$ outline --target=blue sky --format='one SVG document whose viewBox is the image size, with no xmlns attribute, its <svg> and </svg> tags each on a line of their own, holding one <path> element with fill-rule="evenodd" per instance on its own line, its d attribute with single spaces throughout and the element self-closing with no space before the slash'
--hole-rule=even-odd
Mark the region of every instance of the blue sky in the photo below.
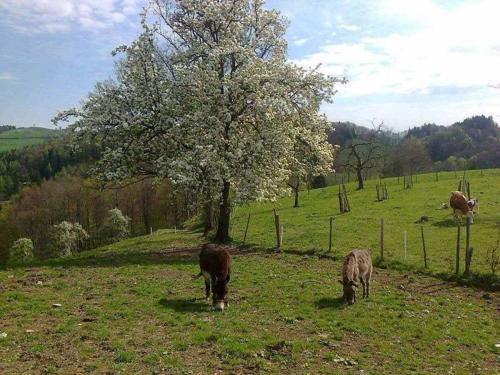
<svg viewBox="0 0 500 375">
<path fill-rule="evenodd" d="M 333 121 L 352 121 L 363 125 L 383 121 L 387 126 L 400 130 L 427 122 L 449 124 L 475 114 L 491 115 L 500 122 L 500 90 L 490 87 L 500 83 L 500 33 L 497 26 L 500 4 L 499 0 L 376 0 L 268 0 L 267 6 L 278 9 L 291 21 L 287 35 L 289 43 L 289 57 L 293 62 L 306 67 L 313 67 L 321 63 L 321 70 L 328 74 L 347 77 L 349 83 L 339 87 L 333 104 L 324 105 L 323 110 Z M 144 0 L 0 0 L 0 124 L 50 126 L 50 120 L 58 111 L 78 104 L 99 80 L 106 79 L 113 71 L 112 49 L 133 39 L 139 31 L 139 14 Z"/>
</svg>

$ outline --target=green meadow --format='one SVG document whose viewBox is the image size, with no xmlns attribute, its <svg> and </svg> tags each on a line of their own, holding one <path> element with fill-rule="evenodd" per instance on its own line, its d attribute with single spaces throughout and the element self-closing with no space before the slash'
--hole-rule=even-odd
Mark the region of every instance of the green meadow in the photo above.
<svg viewBox="0 0 500 375">
<path fill-rule="evenodd" d="M 56 130 L 44 128 L 32 127 L 26 128 L 19 128 L 0 133 L 0 152 L 16 149 L 35 144 L 42 143 L 60 136 L 60 132 Z"/>
<path fill-rule="evenodd" d="M 498 290 L 487 290 L 443 280 L 454 262 L 456 228 L 448 210 L 438 210 L 459 183 L 453 173 L 441 173 L 437 183 L 434 175 L 419 176 L 412 189 L 404 190 L 395 178 L 386 181 L 390 199 L 376 203 L 375 181 L 368 181 L 365 191 L 355 191 L 352 184 L 347 185 L 353 211 L 339 216 L 336 186 L 301 193 L 301 208 L 292 208 L 292 198 L 240 207 L 235 210 L 232 233 L 236 246 L 241 244 L 249 212 L 250 220 L 246 245 L 232 247 L 233 271 L 229 289 L 229 308 L 224 312 L 215 312 L 204 298 L 203 280 L 193 278 L 199 271 L 197 256 L 203 239 L 198 231 L 163 230 L 70 257 L 10 266 L 0 271 L 0 334 L 5 333 L 0 339 L 0 373 L 58 374 L 97 373 L 211 374 L 216 373 L 364 374 L 399 373 L 432 374 L 497 374 L 500 362 L 500 298 Z M 472 271 L 495 283 L 486 261 L 486 250 L 496 242 L 500 217 L 498 198 L 500 187 L 500 170 L 467 172 L 473 195 L 480 199 L 480 214 L 471 228 L 471 244 L 474 248 Z M 374 259 L 379 255 L 380 218 L 385 220 L 385 260 L 374 271 L 371 297 L 346 307 L 341 298 L 342 288 L 337 281 L 341 272 L 342 257 L 353 247 L 370 248 Z M 423 215 L 429 216 L 429 221 L 423 224 L 428 248 L 429 270 L 423 270 L 420 225 L 414 223 Z M 276 253 L 273 208 L 277 208 L 284 228 L 283 250 Z M 335 216 L 333 252 L 326 257 L 330 216 Z M 408 230 L 408 255 L 404 261 L 402 231 Z"/>
<path fill-rule="evenodd" d="M 258 203 L 235 208 L 232 230 L 233 239 L 238 243 L 242 243 L 249 213 L 250 217 L 246 243 L 259 248 L 276 248 L 276 235 L 273 210 L 277 209 L 283 229 L 283 250 L 321 253 L 329 249 L 329 218 L 334 217 L 332 255 L 344 256 L 350 248 L 369 248 L 375 258 L 380 255 L 380 221 L 384 218 L 384 258 L 386 262 L 404 268 L 424 269 L 423 251 L 420 226 L 423 226 L 427 253 L 429 271 L 435 273 L 453 273 L 455 265 L 457 225 L 450 208 L 440 209 L 442 203 L 449 203 L 450 192 L 456 190 L 463 173 L 439 172 L 437 182 L 435 174 L 419 175 L 413 178 L 414 183 L 412 188 L 404 190 L 403 179 L 391 178 L 381 180 L 387 187 L 390 199 L 377 202 L 376 187 L 380 180 L 368 180 L 364 190 L 357 190 L 354 182 L 346 184 L 352 212 L 339 214 L 338 186 L 301 192 L 301 207 L 293 209 L 293 197 L 284 198 L 274 203 Z M 473 249 L 472 271 L 484 274 L 491 273 L 487 260 L 487 251 L 495 247 L 500 228 L 500 169 L 479 171 L 467 171 L 465 177 L 470 184 L 471 196 L 479 199 L 480 215 L 475 217 L 471 230 L 470 245 Z M 465 236 L 465 225 L 461 230 L 461 272 L 464 266 Z M 407 231 L 407 253 L 405 261 L 404 248 L 404 231 Z M 421 216 L 428 216 L 428 221 L 420 223 Z"/>
</svg>

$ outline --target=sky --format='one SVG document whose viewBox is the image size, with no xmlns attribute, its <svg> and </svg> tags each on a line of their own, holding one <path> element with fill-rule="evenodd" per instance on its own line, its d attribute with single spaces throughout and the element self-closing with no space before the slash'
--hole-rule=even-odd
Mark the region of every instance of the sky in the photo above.
<svg viewBox="0 0 500 375">
<path fill-rule="evenodd" d="M 347 78 L 348 84 L 339 85 L 333 103 L 324 105 L 322 109 L 332 121 L 351 121 L 364 126 L 380 122 L 397 131 L 430 122 L 447 125 L 477 114 L 492 116 L 500 123 L 500 87 L 500 63 L 499 0 L 268 0 L 266 7 L 279 9 L 290 22 L 286 37 L 289 45 L 289 58 L 293 63 L 306 67 L 317 67 L 326 74 Z M 0 123 L 21 126 L 51 126 L 50 120 L 59 111 L 79 104 L 98 82 L 112 76 L 114 66 L 113 49 L 134 39 L 140 30 L 139 15 L 146 0 L 0 0 Z"/>
</svg>

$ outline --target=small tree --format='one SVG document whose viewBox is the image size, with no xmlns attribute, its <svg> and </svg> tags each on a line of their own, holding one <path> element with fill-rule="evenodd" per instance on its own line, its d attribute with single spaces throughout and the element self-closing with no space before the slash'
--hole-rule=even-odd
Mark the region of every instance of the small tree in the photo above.
<svg viewBox="0 0 500 375">
<path fill-rule="evenodd" d="M 363 173 L 365 173 L 369 170 L 376 167 L 382 156 L 382 148 L 377 137 L 383 130 L 383 123 L 376 126 L 374 124 L 374 129 L 366 134 L 358 136 L 356 133 L 356 129 L 352 127 L 350 129 L 351 133 L 350 138 L 340 149 L 339 157 L 336 165 L 347 170 L 351 170 L 355 172 L 358 183 L 358 190 L 364 189 L 364 182 Z"/>
<path fill-rule="evenodd" d="M 413 136 L 409 136 L 399 145 L 396 148 L 392 154 L 392 161 L 398 174 L 403 173 L 406 175 L 413 175 L 429 168 L 432 163 L 424 142 L 422 140 L 418 139 Z"/>
<path fill-rule="evenodd" d="M 497 268 L 500 263 L 500 228 L 499 228 L 497 241 L 495 246 L 487 250 L 487 262 L 490 267 L 492 273 L 496 275 Z"/>
<path fill-rule="evenodd" d="M 116 242 L 128 237 L 130 234 L 130 218 L 123 214 L 118 208 L 114 208 L 109 210 L 104 222 L 102 228 L 100 236 L 102 241 L 105 243 L 111 243 Z"/>
<path fill-rule="evenodd" d="M 34 248 L 32 240 L 28 238 L 21 238 L 16 240 L 10 250 L 10 259 L 14 261 L 27 261 L 33 259 L 33 252 Z"/>
<path fill-rule="evenodd" d="M 291 168 L 292 173 L 288 181 L 288 185 L 292 190 L 294 194 L 294 208 L 299 207 L 299 195 L 301 184 L 307 181 L 308 178 L 328 173 L 332 171 L 333 155 L 333 147 L 327 143 L 327 131 L 330 127 L 326 119 L 319 118 L 318 124 L 309 124 L 303 127 L 303 131 L 298 135 L 295 142 Z M 318 132 L 318 130 L 323 126 L 324 132 Z"/>
<path fill-rule="evenodd" d="M 328 182 L 325 176 L 323 175 L 317 175 L 319 176 L 314 176 L 311 182 L 311 186 L 313 189 L 324 188 L 328 186 Z"/>
<path fill-rule="evenodd" d="M 49 233 L 49 246 L 51 255 L 56 256 L 67 256 L 80 251 L 84 248 L 85 241 L 89 239 L 89 235 L 87 233 L 79 223 L 72 223 L 64 221 L 59 224 L 52 226 Z"/>
</svg>

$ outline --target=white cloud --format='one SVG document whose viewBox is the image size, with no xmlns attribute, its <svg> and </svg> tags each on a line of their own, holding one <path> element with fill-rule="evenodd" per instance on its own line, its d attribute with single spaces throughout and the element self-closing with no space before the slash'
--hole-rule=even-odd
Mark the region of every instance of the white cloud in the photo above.
<svg viewBox="0 0 500 375">
<path fill-rule="evenodd" d="M 356 96 L 383 93 L 424 93 L 434 87 L 452 87 L 458 89 L 474 87 L 483 87 L 495 82 L 500 82 L 500 34 L 497 29 L 500 2 L 496 0 L 480 0 L 445 9 L 436 5 L 431 0 L 412 1 L 411 5 L 401 0 L 387 0 L 376 10 L 379 16 L 412 24 L 411 31 L 406 30 L 388 35 L 375 37 L 360 37 L 354 42 L 324 45 L 319 51 L 296 61 L 299 65 L 312 67 L 322 63 L 322 70 L 328 74 L 346 76 L 351 82 L 340 91 L 341 96 Z"/>
<path fill-rule="evenodd" d="M 145 4 L 147 0 L 0 0 L 0 17 L 0 21 L 8 24 L 18 31 L 29 33 L 44 32 L 63 32 L 77 28 L 89 30 L 101 30 L 124 22 L 128 16 L 137 15 Z"/>
<path fill-rule="evenodd" d="M 338 15 L 334 18 L 336 18 L 336 23 L 335 25 L 337 29 L 353 32 L 360 30 L 360 27 L 354 24 L 349 23 L 345 21 L 343 16 L 342 15 Z"/>
<path fill-rule="evenodd" d="M 0 81 L 3 80 L 14 80 L 15 78 L 15 77 L 12 73 L 8 72 L 0 72 Z"/>
<path fill-rule="evenodd" d="M 352 102 L 328 104 L 324 106 L 323 111 L 332 119 L 336 121 L 350 121 L 369 127 L 373 118 L 382 122 L 389 127 L 399 130 L 405 130 L 409 127 L 421 125 L 425 123 L 436 123 L 440 125 L 449 125 L 475 115 L 483 114 L 487 116 L 492 115 L 495 121 L 500 121 L 500 97 L 491 95 L 485 89 L 478 90 L 479 94 L 464 96 L 447 95 L 438 99 L 421 95 L 401 96 L 394 100 L 378 100 L 372 103 L 356 99 Z"/>
<path fill-rule="evenodd" d="M 293 45 L 297 46 L 301 46 L 308 42 L 309 39 L 307 38 L 299 38 L 301 39 L 297 39 L 292 42 Z"/>
<path fill-rule="evenodd" d="M 340 29 L 353 32 L 360 30 L 360 27 L 356 25 L 352 24 L 342 23 L 336 25 L 337 29 Z"/>
</svg>

